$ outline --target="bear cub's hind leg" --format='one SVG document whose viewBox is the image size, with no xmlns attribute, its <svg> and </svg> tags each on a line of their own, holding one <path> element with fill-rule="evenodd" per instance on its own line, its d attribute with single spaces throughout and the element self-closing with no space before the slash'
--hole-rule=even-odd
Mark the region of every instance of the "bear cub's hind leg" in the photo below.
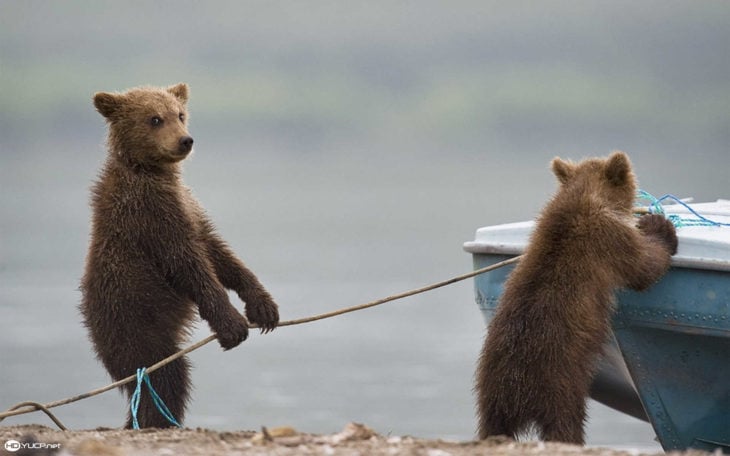
<svg viewBox="0 0 730 456">
<path fill-rule="evenodd" d="M 564 403 L 564 407 L 559 410 L 553 410 L 553 415 L 543 416 L 539 424 L 541 428 L 540 436 L 543 441 L 552 441 L 584 445 L 584 433 L 583 426 L 586 418 L 585 403 L 585 398 L 578 395 Z"/>
</svg>

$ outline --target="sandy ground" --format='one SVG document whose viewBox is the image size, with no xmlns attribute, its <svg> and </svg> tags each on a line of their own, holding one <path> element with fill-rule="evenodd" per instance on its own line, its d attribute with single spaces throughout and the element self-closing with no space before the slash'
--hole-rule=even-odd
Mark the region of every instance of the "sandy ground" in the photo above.
<svg viewBox="0 0 730 456">
<path fill-rule="evenodd" d="M 236 455 L 391 455 L 445 456 L 480 455 L 580 455 L 635 456 L 640 453 L 598 448 L 589 448 L 553 443 L 531 442 L 518 443 L 504 438 L 497 438 L 479 442 L 456 442 L 405 437 L 381 436 L 366 426 L 360 424 L 350 423 L 339 433 L 328 435 L 315 435 L 298 432 L 290 427 L 263 429 L 259 432 L 251 431 L 221 432 L 204 429 L 133 430 L 103 429 L 76 431 L 61 431 L 38 425 L 0 427 L 0 445 L 7 445 L 10 440 L 16 441 L 15 448 L 22 447 L 13 453 L 0 448 L 0 454 L 30 455 L 119 456 Z M 686 456 L 707 455 L 702 452 L 685 452 Z"/>
</svg>

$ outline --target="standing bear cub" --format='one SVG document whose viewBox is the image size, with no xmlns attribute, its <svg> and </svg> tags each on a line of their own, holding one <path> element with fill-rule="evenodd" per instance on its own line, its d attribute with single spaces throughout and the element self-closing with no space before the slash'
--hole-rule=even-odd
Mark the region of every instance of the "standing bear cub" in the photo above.
<svg viewBox="0 0 730 456">
<path fill-rule="evenodd" d="M 644 215 L 636 223 L 632 213 L 637 186 L 628 157 L 624 153 L 615 152 L 607 159 L 591 159 L 575 164 L 555 158 L 552 169 L 560 184 L 559 190 L 540 215 L 524 255 L 507 280 L 501 300 L 490 326 L 478 364 L 476 382 L 479 438 L 503 434 L 514 438 L 535 427 L 542 439 L 584 444 L 585 405 L 597 359 L 610 333 L 614 289 L 622 287 L 643 290 L 655 283 L 669 268 L 671 256 L 676 253 L 677 239 L 673 225 L 661 215 Z"/>
<path fill-rule="evenodd" d="M 210 220 L 181 180 L 181 162 L 192 152 L 193 139 L 186 130 L 188 87 L 183 83 L 167 88 L 141 87 L 122 93 L 96 93 L 93 104 L 109 124 L 108 156 L 92 192 L 93 213 L 91 239 L 81 286 L 83 296 L 80 308 L 97 355 L 114 380 L 119 380 L 176 352 L 189 334 L 196 310 L 216 334 L 220 345 L 226 350 L 235 347 L 247 338 L 249 320 L 268 332 L 276 327 L 279 319 L 277 306 L 255 276 L 236 256 L 216 233 Z M 182 422 L 191 387 L 188 360 L 180 358 L 150 374 L 153 385 L 173 416 Z M 137 412 L 140 427 L 167 427 L 171 424 L 156 410 L 148 393 L 144 391 Z M 230 303 L 226 289 L 234 290 L 246 305 L 246 319 Z M 136 386 L 130 383 L 124 387 L 130 397 Z M 126 425 L 129 429 L 133 422 L 129 415 Z"/>
</svg>

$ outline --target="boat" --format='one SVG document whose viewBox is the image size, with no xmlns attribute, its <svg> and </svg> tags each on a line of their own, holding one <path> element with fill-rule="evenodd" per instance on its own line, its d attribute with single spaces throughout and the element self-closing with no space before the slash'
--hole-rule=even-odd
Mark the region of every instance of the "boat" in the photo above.
<svg viewBox="0 0 730 456">
<path fill-rule="evenodd" d="M 664 451 L 692 449 L 730 453 L 730 200 L 692 204 L 677 201 L 681 204 L 651 204 L 650 211 L 662 211 L 677 227 L 679 245 L 668 272 L 659 282 L 643 293 L 624 289 L 618 292 L 611 336 L 606 343 L 591 390 L 592 398 L 619 411 L 650 422 Z M 535 223 L 530 221 L 490 226 L 478 229 L 474 240 L 464 244 L 464 249 L 472 255 L 475 270 L 523 254 Z M 498 305 L 505 281 L 514 265 L 475 276 L 475 300 L 488 324 Z"/>
</svg>

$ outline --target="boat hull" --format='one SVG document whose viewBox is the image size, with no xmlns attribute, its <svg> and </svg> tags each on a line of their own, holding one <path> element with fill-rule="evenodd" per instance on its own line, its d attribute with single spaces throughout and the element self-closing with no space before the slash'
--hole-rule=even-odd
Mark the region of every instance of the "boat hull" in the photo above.
<svg viewBox="0 0 730 456">
<path fill-rule="evenodd" d="M 646 293 L 622 292 L 618 295 L 618 306 L 614 321 L 614 332 L 645 409 L 664 450 L 694 448 L 712 451 L 718 447 L 730 453 L 730 272 L 681 268 L 674 267 L 662 279 Z"/>
<path fill-rule="evenodd" d="M 614 340 L 608 340 L 591 393 L 593 398 L 613 408 L 638 418 L 650 421 L 662 446 L 666 451 L 693 448 L 711 451 L 717 448 L 730 453 L 730 271 L 703 270 L 673 267 L 661 281 L 646 292 L 621 291 L 617 296 L 617 308 L 613 323 Z M 496 310 L 506 280 L 513 269 L 511 265 L 475 277 L 475 300 L 488 324 Z M 501 262 L 515 254 L 475 253 L 473 257 L 475 269 Z"/>
<path fill-rule="evenodd" d="M 721 199 L 714 202 L 663 206 L 664 214 L 676 223 L 679 243 L 669 271 L 660 281 L 645 292 L 621 291 L 617 294 L 616 312 L 613 321 L 613 340 L 608 340 L 591 392 L 593 398 L 621 411 L 650 421 L 663 448 L 668 451 L 694 448 L 711 451 L 718 449 L 730 454 L 730 200 Z M 464 249 L 472 255 L 476 269 L 524 253 L 535 225 L 532 221 L 482 227 L 477 231 L 475 240 L 464 244 Z M 490 320 L 498 304 L 506 279 L 513 268 L 510 266 L 475 277 L 476 300 L 486 320 Z"/>
</svg>

